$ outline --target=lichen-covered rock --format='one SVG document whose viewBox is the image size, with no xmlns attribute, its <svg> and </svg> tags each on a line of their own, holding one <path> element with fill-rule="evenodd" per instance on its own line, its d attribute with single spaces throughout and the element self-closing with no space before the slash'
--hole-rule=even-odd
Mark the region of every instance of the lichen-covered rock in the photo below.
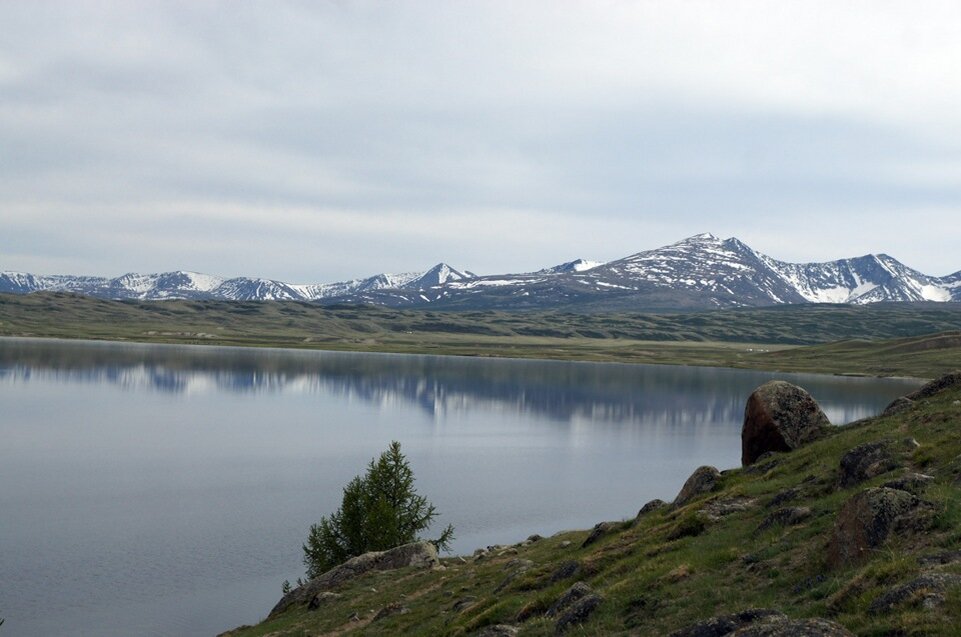
<svg viewBox="0 0 961 637">
<path fill-rule="evenodd" d="M 910 409 L 915 405 L 914 401 L 906 397 L 902 396 L 895 399 L 879 414 L 883 417 L 895 415 L 906 411 Z"/>
<path fill-rule="evenodd" d="M 787 616 L 779 611 L 767 609 L 749 609 L 735 614 L 714 617 L 673 632 L 669 637 L 723 637 L 731 634 L 738 629 L 759 621 L 773 619 L 787 619 Z"/>
<path fill-rule="evenodd" d="M 699 496 L 713 491 L 716 487 L 721 477 L 720 473 L 715 467 L 709 466 L 701 466 L 688 478 L 674 501 L 674 506 L 682 506 Z"/>
<path fill-rule="evenodd" d="M 636 521 L 652 512 L 664 507 L 668 504 L 660 499 L 653 499 L 641 507 L 634 521 Z"/>
<path fill-rule="evenodd" d="M 892 441 L 882 440 L 862 444 L 855 447 L 846 452 L 841 458 L 838 484 L 839 488 L 849 488 L 877 476 L 897 468 L 899 464 L 892 451 Z"/>
<path fill-rule="evenodd" d="M 926 384 L 914 392 L 907 394 L 904 398 L 915 401 L 931 397 L 943 391 L 956 387 L 961 387 L 961 371 L 955 371 L 945 375 Z"/>
<path fill-rule="evenodd" d="M 742 432 L 742 465 L 747 466 L 752 464 L 763 454 L 770 451 L 781 452 L 790 451 L 821 437 L 830 422 L 816 402 L 806 390 L 784 381 L 771 381 L 756 389 L 747 401 Z"/>
<path fill-rule="evenodd" d="M 945 592 L 947 588 L 961 586 L 961 575 L 949 573 L 927 573 L 907 583 L 894 588 L 877 598 L 869 607 L 870 612 L 888 612 L 900 606 L 912 603 L 919 604 L 924 608 L 934 608 L 943 604 L 945 600 Z"/>
<path fill-rule="evenodd" d="M 735 497 L 711 500 L 699 511 L 711 521 L 715 522 L 726 516 L 746 511 L 757 506 L 757 500 L 755 499 L 743 496 L 735 496 Z"/>
<path fill-rule="evenodd" d="M 472 633 L 472 637 L 511 637 L 516 636 L 519 630 L 517 627 L 506 624 L 498 624 L 485 627 L 474 633 Z"/>
<path fill-rule="evenodd" d="M 307 606 L 308 610 L 315 610 L 342 597 L 340 594 L 326 591 L 317 594 L 310 598 Z"/>
<path fill-rule="evenodd" d="M 857 563 L 866 557 L 869 551 L 882 545 L 893 532 L 923 530 L 929 523 L 929 507 L 916 496 L 905 491 L 881 487 L 868 489 L 853 496 L 844 504 L 838 513 L 828 548 L 828 563 L 834 567 Z"/>
<path fill-rule="evenodd" d="M 570 606 L 557 620 L 555 624 L 555 634 L 560 635 L 576 624 L 582 623 L 598 608 L 604 599 L 599 595 L 591 593 L 579 599 Z"/>
<path fill-rule="evenodd" d="M 731 637 L 854 637 L 852 633 L 839 624 L 831 621 L 819 618 L 793 620 L 767 621 L 745 627 L 731 633 Z"/>
<path fill-rule="evenodd" d="M 887 482 L 881 486 L 885 487 L 905 491 L 919 496 L 927 486 L 934 481 L 934 477 L 929 475 L 912 472 L 900 477 Z"/>
<path fill-rule="evenodd" d="M 545 614 L 548 617 L 553 617 L 558 615 L 575 602 L 582 598 L 594 593 L 593 589 L 587 584 L 583 582 L 577 582 L 565 591 L 549 608 Z"/>
<path fill-rule="evenodd" d="M 408 567 L 417 567 L 428 568 L 439 564 L 436 547 L 432 543 L 424 541 L 412 543 L 384 551 L 367 553 L 353 558 L 296 588 L 283 596 L 271 611 L 268 617 L 273 617 L 295 604 L 305 604 L 319 593 L 336 588 L 368 572 L 393 570 Z"/>
<path fill-rule="evenodd" d="M 612 531 L 619 525 L 613 522 L 601 522 L 594 526 L 591 532 L 581 545 L 582 549 L 593 544 Z"/>
<path fill-rule="evenodd" d="M 813 514 L 812 509 L 808 507 L 789 507 L 779 509 L 766 517 L 758 527 L 757 532 L 763 531 L 774 526 L 793 526 L 801 523 L 809 519 Z"/>
</svg>

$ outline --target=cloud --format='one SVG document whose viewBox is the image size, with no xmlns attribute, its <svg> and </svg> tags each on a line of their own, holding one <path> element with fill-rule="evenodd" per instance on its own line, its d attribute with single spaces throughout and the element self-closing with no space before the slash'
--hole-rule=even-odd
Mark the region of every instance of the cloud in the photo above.
<svg viewBox="0 0 961 637">
<path fill-rule="evenodd" d="M 736 236 L 779 258 L 822 260 L 881 250 L 934 274 L 955 270 L 961 141 L 961 84 L 948 81 L 961 57 L 961 9 L 955 4 L 788 2 L 611 2 L 602 3 L 128 2 L 0 3 L 0 207 L 0 268 L 52 272 L 63 266 L 98 275 L 180 268 L 306 281 L 327 281 L 382 271 L 419 269 L 441 259 L 482 272 L 535 269 L 577 257 L 612 259 L 703 231 Z"/>
</svg>

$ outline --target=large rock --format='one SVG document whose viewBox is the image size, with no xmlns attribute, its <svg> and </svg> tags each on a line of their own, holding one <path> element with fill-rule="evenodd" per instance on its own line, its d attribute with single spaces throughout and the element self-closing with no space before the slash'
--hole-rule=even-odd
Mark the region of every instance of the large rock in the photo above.
<svg viewBox="0 0 961 637">
<path fill-rule="evenodd" d="M 841 625 L 831 621 L 819 618 L 810 619 L 775 621 L 765 622 L 748 626 L 731 633 L 731 637 L 853 637 L 853 634 Z"/>
<path fill-rule="evenodd" d="M 771 381 L 756 389 L 747 401 L 742 432 L 742 465 L 749 466 L 763 454 L 770 451 L 781 452 L 793 450 L 822 436 L 830 422 L 811 395 L 804 389 L 783 381 Z"/>
<path fill-rule="evenodd" d="M 838 484 L 839 488 L 849 488 L 867 480 L 897 468 L 900 464 L 894 457 L 892 441 L 884 440 L 861 444 L 851 449 L 843 455 L 840 461 L 840 467 Z"/>
<path fill-rule="evenodd" d="M 786 615 L 779 611 L 766 609 L 749 609 L 738 613 L 710 618 L 671 633 L 670 637 L 723 637 L 731 634 L 738 629 L 759 621 L 771 619 L 787 619 Z"/>
<path fill-rule="evenodd" d="M 697 497 L 710 492 L 716 488 L 721 476 L 720 472 L 714 467 L 710 466 L 701 466 L 691 475 L 685 483 L 674 501 L 674 506 L 683 506 Z"/>
<path fill-rule="evenodd" d="M 851 633 L 842 626 L 833 622 L 819 618 L 792 620 L 778 610 L 752 609 L 729 615 L 715 617 L 674 632 L 670 637 L 853 637 Z"/>
<path fill-rule="evenodd" d="M 871 550 L 881 546 L 892 533 L 924 529 L 929 521 L 929 507 L 916 496 L 906 491 L 882 487 L 868 489 L 851 497 L 839 510 L 828 548 L 828 563 L 834 567 L 858 563 L 866 557 Z"/>
<path fill-rule="evenodd" d="M 961 387 L 961 371 L 954 371 L 943 376 L 926 384 L 916 391 L 906 395 L 905 398 L 915 401 L 933 396 L 943 391 L 956 387 Z"/>
<path fill-rule="evenodd" d="M 924 608 L 929 609 L 941 606 L 946 600 L 946 589 L 961 586 L 961 575 L 950 573 L 927 573 L 904 584 L 896 587 L 878 597 L 869 607 L 870 612 L 874 613 L 891 611 L 905 604 L 918 603 Z"/>
<path fill-rule="evenodd" d="M 408 567 L 432 567 L 439 564 L 437 549 L 432 543 L 426 541 L 413 543 L 380 552 L 371 552 L 355 557 L 296 588 L 283 596 L 271 611 L 268 619 L 297 604 L 306 604 L 315 597 L 318 593 L 336 588 L 368 572 L 393 570 Z"/>
</svg>

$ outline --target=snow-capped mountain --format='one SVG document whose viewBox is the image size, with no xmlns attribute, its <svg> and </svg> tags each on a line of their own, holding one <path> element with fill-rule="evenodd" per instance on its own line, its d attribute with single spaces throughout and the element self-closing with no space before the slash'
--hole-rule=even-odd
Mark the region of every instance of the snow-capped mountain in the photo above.
<svg viewBox="0 0 961 637">
<path fill-rule="evenodd" d="M 188 272 L 145 275 L 129 274 L 113 279 L 91 277 L 45 276 L 11 272 L 0 272 L 0 292 L 27 293 L 45 290 L 62 291 L 113 299 L 162 299 L 293 300 L 326 303 L 367 303 L 396 307 L 430 306 L 472 309 L 512 309 L 549 308 L 647 310 L 712 308 L 806 303 L 961 302 L 961 271 L 941 278 L 923 274 L 882 253 L 822 263 L 787 263 L 757 252 L 736 238 L 722 240 L 710 234 L 699 234 L 670 245 L 602 263 L 579 259 L 530 273 L 480 276 L 441 263 L 424 272 L 382 275 L 329 284 L 292 284 L 266 279 L 237 278 L 227 279 Z"/>
<path fill-rule="evenodd" d="M 443 262 L 426 271 L 400 274 L 381 274 L 366 278 L 327 284 L 291 284 L 267 279 L 240 277 L 228 279 L 191 272 L 180 271 L 146 275 L 131 273 L 112 279 L 96 277 L 76 277 L 65 275 L 44 276 L 14 272 L 0 272 L 0 292 L 23 294 L 41 291 L 59 291 L 103 298 L 151 300 L 172 299 L 271 300 L 315 301 L 330 298 L 337 299 L 349 295 L 394 288 L 417 289 L 443 284 L 451 280 L 469 279 L 473 274 L 457 271 Z"/>
</svg>

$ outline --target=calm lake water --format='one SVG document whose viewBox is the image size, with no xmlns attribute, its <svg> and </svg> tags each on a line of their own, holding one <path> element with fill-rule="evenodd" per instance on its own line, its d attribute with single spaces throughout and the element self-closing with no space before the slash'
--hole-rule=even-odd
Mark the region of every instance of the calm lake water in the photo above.
<svg viewBox="0 0 961 637">
<path fill-rule="evenodd" d="M 393 440 L 400 440 L 414 470 L 419 490 L 439 507 L 438 529 L 449 522 L 456 526 L 455 552 L 467 553 L 478 547 L 632 516 L 651 498 L 672 499 L 692 470 L 705 463 L 724 468 L 739 466 L 741 421 L 745 399 L 756 386 L 774 377 L 792 381 L 810 390 L 835 424 L 873 415 L 895 397 L 916 388 L 917 382 L 697 368 L 390 355 L 0 339 L 0 616 L 7 618 L 2 635 L 209 635 L 263 618 L 281 594 L 281 581 L 303 575 L 300 547 L 310 524 L 339 506 L 342 486 Z"/>
</svg>

